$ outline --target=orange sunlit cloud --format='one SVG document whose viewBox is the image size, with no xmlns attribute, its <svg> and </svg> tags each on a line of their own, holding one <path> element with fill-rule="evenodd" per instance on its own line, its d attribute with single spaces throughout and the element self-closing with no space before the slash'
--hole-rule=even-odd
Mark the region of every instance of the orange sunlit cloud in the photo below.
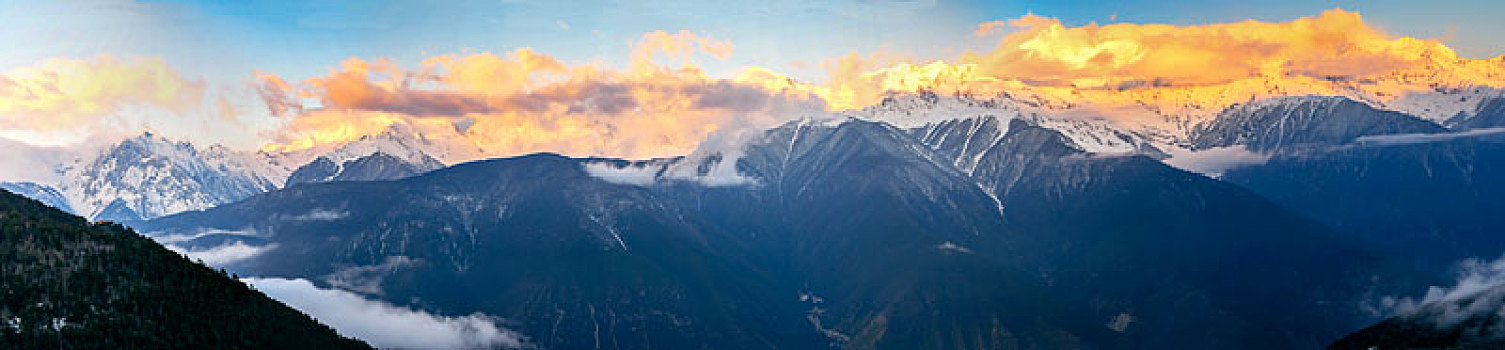
<svg viewBox="0 0 1505 350">
<path fill-rule="evenodd" d="M 103 56 L 91 60 L 51 59 L 0 74 L 0 129 L 26 130 L 30 132 L 43 133 L 84 129 L 109 120 L 112 113 L 129 106 L 153 107 L 176 111 L 182 111 L 201 103 L 204 92 L 203 84 L 183 79 L 163 61 L 155 58 L 120 61 L 108 56 Z"/>
<path fill-rule="evenodd" d="M 1147 105 L 1158 113 L 1176 114 L 1178 109 L 1216 110 L 1233 103 L 1280 95 L 1358 95 L 1361 100 L 1383 101 L 1440 87 L 1505 86 L 1505 58 L 1477 60 L 1463 59 L 1439 41 L 1387 35 L 1366 23 L 1358 13 L 1336 9 L 1314 16 L 1283 22 L 1247 21 L 1196 26 L 1130 23 L 1065 27 L 1058 19 L 1030 14 L 1012 20 L 983 23 L 976 34 L 987 34 L 1006 25 L 1017 29 L 1003 36 L 990 51 L 968 52 L 950 61 L 882 63 L 855 54 L 827 61 L 826 67 L 831 79 L 822 86 L 806 86 L 836 107 L 858 108 L 878 102 L 888 93 L 930 91 L 986 96 L 1030 96 L 1072 105 L 1104 106 Z"/>
<path fill-rule="evenodd" d="M 1068 27 L 1056 19 L 1033 14 L 979 25 L 975 34 L 988 35 L 1011 27 L 991 50 L 965 53 L 949 61 L 917 62 L 892 53 L 850 54 L 821 62 L 828 76 L 824 82 L 800 81 L 768 68 L 749 67 L 733 78 L 711 78 L 689 62 L 696 53 L 723 59 L 733 52 L 732 43 L 685 32 L 649 32 L 632 44 L 630 67 L 622 71 L 597 64 L 569 64 L 525 47 L 503 54 L 442 55 L 427 60 L 411 72 L 388 60 L 349 60 L 329 74 L 290 84 L 278 76 L 261 73 L 263 94 L 273 112 L 291 119 L 267 150 L 294 150 L 347 140 L 400 122 L 436 132 L 457 132 L 469 144 L 492 156 L 542 151 L 637 158 L 683 155 L 708 135 L 731 125 L 766 125 L 810 109 L 844 110 L 871 106 L 890 94 L 926 91 L 988 97 L 1002 94 L 1069 106 L 1086 106 L 1108 110 L 1136 108 L 1152 117 L 1127 113 L 1110 117 L 1153 127 L 1186 128 L 1186 113 L 1204 113 L 1256 98 L 1291 95 L 1347 95 L 1379 102 L 1440 87 L 1505 86 L 1505 59 L 1473 60 L 1461 58 L 1439 41 L 1388 35 L 1366 23 L 1358 13 L 1336 9 L 1286 22 L 1247 21 L 1193 26 L 1125 23 Z M 1167 120 L 1177 120 L 1184 125 L 1165 127 Z"/>
<path fill-rule="evenodd" d="M 981 37 L 993 34 L 999 31 L 1008 25 L 1008 21 L 996 20 L 979 24 L 973 35 Z"/>
<path fill-rule="evenodd" d="M 688 62 L 691 54 L 702 53 L 721 58 L 731 53 L 732 44 L 684 32 L 673 34 L 652 31 L 633 44 L 631 68 L 622 71 L 595 64 L 567 64 L 526 47 L 499 56 L 489 53 L 438 56 L 424 61 L 420 69 L 407 71 L 387 60 L 347 60 L 329 74 L 305 79 L 295 86 L 276 76 L 261 73 L 263 95 L 274 112 L 290 115 L 287 125 L 265 151 L 291 151 L 339 142 L 382 131 L 395 124 L 406 124 L 428 135 L 459 135 L 456 140 L 492 156 L 539 152 L 643 158 L 683 155 L 712 133 L 729 125 L 764 125 L 776 121 L 773 116 L 823 108 L 818 101 L 796 94 L 775 93 L 754 85 L 710 77 Z M 659 65 L 655 58 L 667 58 L 678 66 Z M 306 100 L 318 101 L 315 106 L 304 106 Z"/>
<path fill-rule="evenodd" d="M 1432 56 L 1456 57 L 1451 50 L 1437 43 L 1410 38 L 1392 38 L 1367 25 L 1357 13 L 1331 9 L 1318 16 L 1277 23 L 1255 21 L 1182 27 L 1166 25 L 1115 24 L 1066 28 L 1057 19 L 1029 16 L 1009 21 L 1024 31 L 1005 38 L 994 51 L 972 57 L 984 75 L 1007 78 L 1070 81 L 1087 79 L 1111 83 L 1147 82 L 1177 85 L 1210 84 L 1261 75 L 1365 76 L 1421 64 Z"/>
</svg>

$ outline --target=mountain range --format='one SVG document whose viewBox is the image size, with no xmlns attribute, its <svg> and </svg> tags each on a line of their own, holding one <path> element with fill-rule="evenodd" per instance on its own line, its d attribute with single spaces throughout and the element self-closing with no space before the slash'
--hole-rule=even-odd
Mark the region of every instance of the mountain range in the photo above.
<svg viewBox="0 0 1505 350">
<path fill-rule="evenodd" d="M 1424 254 L 1400 255 L 1385 249 L 1414 243 L 1403 236 L 1356 230 L 1313 208 L 1398 204 L 1408 197 L 1362 198 L 1326 195 L 1322 204 L 1301 205 L 1302 190 L 1261 185 L 1256 172 L 1307 174 L 1335 183 L 1329 188 L 1371 191 L 1395 184 L 1342 176 L 1353 160 L 1300 173 L 1283 169 L 1286 160 L 1365 151 L 1384 160 L 1402 156 L 1411 148 L 1470 143 L 1472 152 L 1490 153 L 1495 144 L 1488 134 L 1464 134 L 1431 121 L 1337 97 L 1286 98 L 1230 107 L 1187 137 L 1186 150 L 1238 147 L 1269 156 L 1268 162 L 1237 167 L 1215 178 L 1166 165 L 1176 146 L 1097 120 L 1066 119 L 990 106 L 988 101 L 920 96 L 901 97 L 847 116 L 793 121 L 768 130 L 732 158 L 724 153 L 648 161 L 534 155 L 469 162 L 397 180 L 299 185 L 200 212 L 184 213 L 135 224 L 153 236 L 194 251 L 235 243 L 259 248 L 257 255 L 225 265 L 236 273 L 301 278 L 397 304 L 449 314 L 482 312 L 510 319 L 532 344 L 552 348 L 632 347 L 1051 348 L 1319 348 L 1384 316 L 1369 306 L 1383 296 L 1404 295 L 1441 282 L 1438 266 L 1413 257 L 1452 261 L 1498 249 L 1481 240 L 1466 251 L 1426 246 Z M 1490 158 L 1455 158 L 1477 189 L 1487 188 Z M 1426 221 L 1421 212 L 1389 212 L 1395 222 Z M 1421 186 L 1454 186 L 1450 179 L 1403 178 Z M 715 181 L 716 170 L 731 164 L 740 181 Z M 1435 234 L 1462 240 L 1476 233 L 1448 228 Z M 1485 214 L 1468 227 L 1500 227 Z M 1426 170 L 1426 162 L 1396 164 L 1396 168 Z"/>
<path fill-rule="evenodd" d="M 442 163 L 422 151 L 423 142 L 404 129 L 394 128 L 384 133 L 359 138 L 330 149 L 280 153 L 235 151 L 219 145 L 200 147 L 190 143 L 173 141 L 149 132 L 117 142 L 94 153 L 85 153 L 55 166 L 56 180 L 51 183 L 25 182 L 3 182 L 0 186 L 64 210 L 97 220 L 128 221 L 149 219 L 180 212 L 207 209 L 293 184 L 315 182 L 380 180 L 402 178 L 442 167 Z"/>
<path fill-rule="evenodd" d="M 148 134 L 121 142 L 96 157 L 61 166 L 59 184 L 5 183 L 5 188 L 90 217 L 124 222 L 178 251 L 204 253 L 231 245 L 252 251 L 221 263 L 236 274 L 300 279 L 393 304 L 441 314 L 499 315 L 532 346 L 548 348 L 1178 348 L 1315 348 L 1373 338 L 1427 314 L 1414 312 L 1343 338 L 1395 312 L 1379 305 L 1388 297 L 1413 294 L 1444 281 L 1443 271 L 1461 259 L 1499 254 L 1497 228 L 1505 142 L 1498 130 L 1503 98 L 1487 98 L 1451 118 L 1423 117 L 1339 96 L 1282 97 L 1235 104 L 1179 133 L 1127 127 L 1091 116 L 1069 115 L 1007 96 L 983 99 L 920 94 L 892 96 L 874 107 L 788 122 L 768 129 L 735 149 L 704 149 L 684 157 L 649 160 L 578 158 L 541 154 L 449 164 L 468 158 L 400 127 L 335 146 L 296 152 L 232 152 L 217 146 L 201 149 Z M 1245 158 L 1210 171 L 1194 163 L 1229 154 Z"/>
</svg>

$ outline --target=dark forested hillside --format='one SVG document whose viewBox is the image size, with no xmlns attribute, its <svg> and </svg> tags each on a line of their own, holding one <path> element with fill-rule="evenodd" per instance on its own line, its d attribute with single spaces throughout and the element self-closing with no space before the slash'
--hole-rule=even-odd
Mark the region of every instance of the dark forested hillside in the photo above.
<svg viewBox="0 0 1505 350">
<path fill-rule="evenodd" d="M 364 343 L 337 335 L 333 330 L 219 272 L 195 263 L 123 227 L 112 224 L 91 225 L 83 219 L 8 192 L 0 191 L 0 347 L 29 349 L 54 348 L 101 349 L 140 348 L 231 349 L 323 349 L 368 348 Z"/>
</svg>

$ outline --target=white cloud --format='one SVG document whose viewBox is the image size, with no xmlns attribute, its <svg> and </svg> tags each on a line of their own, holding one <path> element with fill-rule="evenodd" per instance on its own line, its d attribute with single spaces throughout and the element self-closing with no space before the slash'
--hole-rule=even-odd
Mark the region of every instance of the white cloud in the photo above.
<svg viewBox="0 0 1505 350">
<path fill-rule="evenodd" d="M 247 278 L 242 280 L 267 295 L 307 314 L 344 335 L 362 340 L 378 348 L 391 349 L 457 349 L 514 348 L 524 346 L 524 340 L 520 334 L 497 326 L 498 318 L 478 313 L 460 317 L 438 316 L 427 312 L 394 306 L 383 302 L 366 299 L 354 293 L 336 289 L 322 289 L 303 279 L 263 278 Z"/>
<path fill-rule="evenodd" d="M 637 164 L 618 166 L 609 162 L 584 163 L 583 170 L 589 175 L 610 183 L 640 186 L 651 186 L 656 182 L 658 173 L 664 169 L 663 165 L 655 164 Z"/>
<path fill-rule="evenodd" d="M 1172 156 L 1164 160 L 1165 164 L 1184 170 L 1199 173 L 1211 177 L 1219 177 L 1226 171 L 1236 168 L 1248 166 L 1261 165 L 1269 160 L 1270 155 L 1262 154 L 1247 150 L 1244 146 L 1236 145 L 1237 146 L 1221 147 L 1200 150 L 1170 149 L 1167 153 Z"/>
<path fill-rule="evenodd" d="M 639 186 L 650 186 L 661 180 L 693 182 L 708 187 L 746 186 L 758 184 L 756 179 L 741 174 L 736 167 L 737 160 L 744 156 L 743 144 L 725 144 L 715 141 L 714 137 L 709 139 L 688 156 L 670 162 L 654 161 L 619 166 L 608 162 L 599 162 L 587 163 L 582 166 L 585 172 L 589 175 L 610 183 Z"/>
<path fill-rule="evenodd" d="M 1355 140 L 1356 144 L 1365 145 L 1387 146 L 1390 145 L 1405 145 L 1448 141 L 1460 138 L 1488 136 L 1498 134 L 1505 133 L 1505 127 L 1499 127 L 1495 128 L 1486 128 L 1476 129 L 1459 132 L 1424 134 L 1405 134 L 1362 136 Z"/>
<path fill-rule="evenodd" d="M 324 276 L 324 281 L 335 287 L 370 295 L 379 295 L 383 293 L 381 288 L 386 276 L 398 269 L 404 268 L 418 264 L 421 261 L 403 256 L 387 256 L 381 264 L 344 267 L 333 273 Z"/>
<path fill-rule="evenodd" d="M 156 232 L 147 233 L 152 239 L 160 243 L 167 244 L 189 241 L 208 236 L 220 235 L 233 236 L 258 237 L 260 236 L 256 230 L 252 228 L 247 228 L 239 230 L 230 230 L 214 228 L 200 228 L 199 231 L 190 233 L 178 233 Z"/>
<path fill-rule="evenodd" d="M 1440 328 L 1453 327 L 1474 316 L 1492 316 L 1498 318 L 1505 318 L 1505 256 L 1490 262 L 1477 259 L 1468 259 L 1459 264 L 1456 283 L 1451 287 L 1434 286 L 1429 288 L 1425 295 L 1420 299 L 1405 297 L 1384 297 L 1380 303 L 1381 312 L 1400 314 L 1432 321 Z M 1505 323 L 1487 331 L 1499 336 L 1505 336 Z"/>
<path fill-rule="evenodd" d="M 742 175 L 737 168 L 737 162 L 745 155 L 746 149 L 753 142 L 761 141 L 764 136 L 764 129 L 747 125 L 741 125 L 724 129 L 711 134 L 689 155 L 668 166 L 663 173 L 663 177 L 678 180 L 696 182 L 705 186 L 714 187 L 758 185 L 757 179 Z"/>
<path fill-rule="evenodd" d="M 665 173 L 666 178 L 695 182 L 707 187 L 722 187 L 755 185 L 759 182 L 754 178 L 742 175 L 736 168 L 736 163 L 743 155 L 740 149 L 731 152 L 714 154 L 715 158 L 709 157 L 698 157 L 695 153 L 681 161 L 669 166 Z M 702 171 L 700 165 L 707 163 L 711 163 L 709 167 Z"/>
<path fill-rule="evenodd" d="M 349 212 L 341 210 L 329 209 L 323 209 L 315 208 L 304 214 L 284 217 L 283 220 L 294 221 L 333 221 L 345 219 L 349 216 Z"/>
<path fill-rule="evenodd" d="M 54 184 L 58 180 L 53 164 L 62 164 L 63 160 L 69 157 L 71 151 L 59 148 L 32 146 L 6 138 L 2 130 L 0 132 L 0 165 L 0 181 L 21 182 L 34 182 L 42 184 Z"/>
<path fill-rule="evenodd" d="M 248 245 L 240 241 L 234 242 L 225 244 L 202 250 L 190 250 L 180 246 L 168 244 L 164 245 L 169 249 L 185 255 L 192 260 L 200 260 L 210 266 L 223 266 L 253 258 L 278 247 L 276 243 L 259 246 Z"/>
<path fill-rule="evenodd" d="M 936 246 L 936 248 L 944 252 L 953 253 L 972 254 L 971 250 L 963 246 L 961 246 L 949 241 L 946 241 Z"/>
<path fill-rule="evenodd" d="M 1172 157 L 1163 160 L 1166 164 L 1180 169 L 1198 173 L 1211 177 L 1218 177 L 1227 171 L 1237 168 L 1264 164 L 1270 159 L 1270 155 L 1250 151 L 1240 145 L 1214 148 L 1202 150 L 1193 150 L 1170 148 L 1167 153 Z M 1384 146 L 1407 145 L 1449 141 L 1461 138 L 1478 137 L 1505 134 L 1505 127 L 1499 128 L 1484 128 L 1458 132 L 1427 134 L 1398 134 L 1365 136 L 1357 138 L 1353 143 L 1343 147 L 1356 146 Z"/>
</svg>

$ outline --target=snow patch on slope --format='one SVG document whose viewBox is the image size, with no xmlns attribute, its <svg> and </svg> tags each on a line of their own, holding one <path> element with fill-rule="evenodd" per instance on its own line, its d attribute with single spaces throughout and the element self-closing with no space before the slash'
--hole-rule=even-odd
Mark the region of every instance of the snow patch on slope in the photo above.
<svg viewBox="0 0 1505 350">
<path fill-rule="evenodd" d="M 1493 97 L 1505 96 L 1505 90 L 1489 87 L 1475 87 L 1466 89 L 1439 89 L 1433 92 L 1408 94 L 1387 102 L 1368 102 L 1378 108 L 1388 109 L 1402 112 L 1441 124 L 1457 116 L 1470 114 L 1478 108 L 1479 104 Z"/>
</svg>

